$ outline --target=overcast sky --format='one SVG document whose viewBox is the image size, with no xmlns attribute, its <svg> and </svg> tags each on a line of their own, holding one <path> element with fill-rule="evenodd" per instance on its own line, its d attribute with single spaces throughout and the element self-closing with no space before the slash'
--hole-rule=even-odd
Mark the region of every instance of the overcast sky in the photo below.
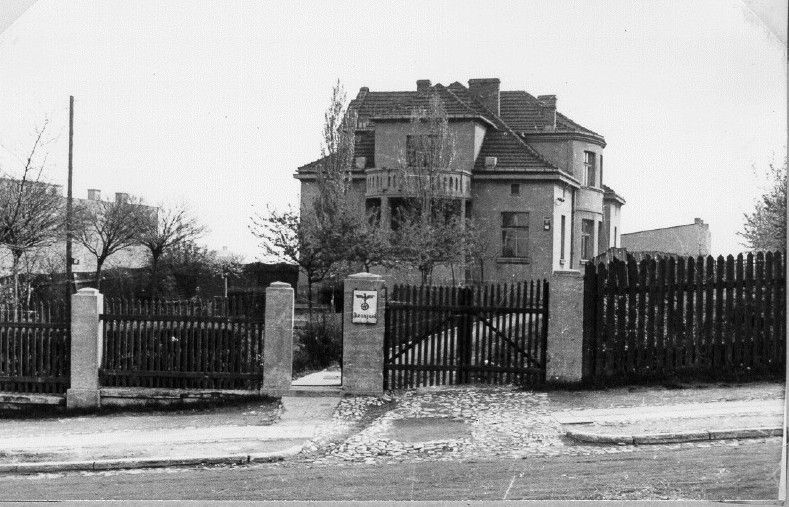
<svg viewBox="0 0 789 507">
<path fill-rule="evenodd" d="M 68 95 L 76 95 L 75 196 L 84 196 L 88 188 L 100 188 L 106 196 L 124 190 L 152 202 L 187 201 L 213 231 L 206 239 L 212 248 L 229 247 L 253 260 L 260 251 L 247 229 L 248 215 L 268 203 L 279 206 L 297 202 L 299 189 L 292 172 L 319 155 L 321 122 L 333 82 L 340 78 L 352 98 L 362 85 L 374 90 L 413 90 L 418 78 L 446 84 L 481 77 L 500 77 L 502 89 L 557 95 L 559 111 L 607 138 L 605 182 L 626 198 L 621 232 L 690 223 L 698 216 L 711 224 L 714 253 L 734 253 L 743 250 L 735 234 L 764 183 L 759 177 L 770 162 L 781 163 L 786 152 L 786 6 L 784 1 L 678 1 L 350 2 L 39 1 L 24 11 L 30 0 L 12 0 L 0 14 L 0 78 L 0 168 L 12 173 L 19 155 L 29 148 L 33 128 L 49 117 L 56 140 L 49 145 L 47 179 L 65 184 L 67 164 Z"/>
</svg>

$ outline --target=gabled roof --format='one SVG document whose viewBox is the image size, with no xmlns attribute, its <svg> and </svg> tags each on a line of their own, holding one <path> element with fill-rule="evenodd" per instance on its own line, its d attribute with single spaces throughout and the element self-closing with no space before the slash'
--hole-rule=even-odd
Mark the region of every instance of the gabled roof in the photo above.
<svg viewBox="0 0 789 507">
<path fill-rule="evenodd" d="M 603 183 L 602 188 L 604 192 L 604 200 L 613 200 L 618 202 L 621 204 L 625 204 L 626 201 L 610 187 L 604 184 Z"/>
<path fill-rule="evenodd" d="M 448 117 L 476 118 L 492 125 L 497 128 L 502 128 L 502 123 L 500 119 L 485 110 L 469 97 L 459 97 L 455 90 L 437 84 L 424 91 L 368 92 L 356 98 L 349 103 L 349 109 L 354 109 L 358 117 L 367 117 L 372 119 L 403 118 L 410 118 L 415 110 L 429 108 L 432 94 L 437 94 L 440 99 Z"/>
<path fill-rule="evenodd" d="M 538 132 L 545 131 L 551 120 L 545 112 L 545 104 L 535 97 L 524 91 L 501 91 L 500 96 L 500 118 L 514 130 L 520 132 Z M 576 132 L 601 137 L 601 135 L 576 123 L 557 111 L 556 116 L 556 126 L 554 132 Z"/>
<path fill-rule="evenodd" d="M 459 82 L 454 82 L 448 86 L 437 84 L 431 86 L 428 80 L 425 89 L 414 91 L 370 91 L 366 88 L 362 88 L 356 98 L 350 102 L 349 107 L 357 116 L 374 122 L 384 120 L 406 120 L 412 117 L 415 110 L 429 108 L 431 96 L 438 95 L 449 119 L 474 119 L 488 126 L 480 151 L 475 162 L 475 169 L 484 169 L 486 157 L 497 157 L 496 169 L 530 169 L 535 168 L 559 171 L 557 167 L 539 154 L 524 138 L 525 134 L 544 133 L 578 133 L 603 139 L 600 135 L 574 122 L 556 111 L 555 128 L 548 104 L 524 91 L 499 91 L 499 114 L 488 109 L 472 96 L 468 88 Z M 357 138 L 355 157 L 367 157 L 367 167 L 374 167 L 374 137 Z M 298 172 L 312 171 L 325 157 L 298 168 Z"/>
<path fill-rule="evenodd" d="M 475 170 L 484 170 L 486 157 L 497 157 L 496 170 L 540 168 L 555 168 L 554 166 L 540 157 L 514 133 L 491 131 L 486 134 L 475 164 Z"/>
<path fill-rule="evenodd" d="M 354 147 L 354 159 L 361 157 L 366 157 L 366 162 L 365 167 L 375 167 L 374 156 L 374 132 L 370 130 L 358 131 L 356 135 Z M 297 173 L 311 172 L 328 160 L 329 156 L 327 155 L 297 168 Z"/>
</svg>

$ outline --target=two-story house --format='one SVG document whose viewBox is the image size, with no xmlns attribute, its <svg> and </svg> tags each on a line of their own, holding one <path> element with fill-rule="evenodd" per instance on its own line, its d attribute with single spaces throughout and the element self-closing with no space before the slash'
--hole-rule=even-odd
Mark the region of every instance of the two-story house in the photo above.
<svg viewBox="0 0 789 507">
<path fill-rule="evenodd" d="M 398 167 L 411 140 L 413 111 L 426 106 L 431 96 L 441 100 L 454 141 L 454 155 L 444 174 L 449 188 L 462 207 L 462 214 L 481 224 L 487 249 L 482 269 L 468 269 L 467 276 L 475 281 L 507 281 L 548 277 L 553 270 L 578 269 L 581 264 L 609 247 L 618 245 L 620 210 L 625 201 L 614 191 L 603 184 L 605 139 L 601 135 L 576 123 L 557 111 L 557 100 L 555 95 L 534 96 L 524 91 L 501 91 L 499 79 L 469 79 L 468 86 L 456 82 L 446 86 L 419 79 L 415 91 L 376 92 L 363 87 L 349 105 L 356 118 L 355 168 L 352 175 L 353 193 L 358 201 L 360 213 L 373 207 L 379 209 L 383 224 L 387 226 L 399 201 L 408 197 L 408 188 L 397 184 Z M 318 160 L 298 168 L 295 177 L 301 181 L 301 205 L 303 211 L 314 196 L 315 169 L 322 163 Z"/>
</svg>

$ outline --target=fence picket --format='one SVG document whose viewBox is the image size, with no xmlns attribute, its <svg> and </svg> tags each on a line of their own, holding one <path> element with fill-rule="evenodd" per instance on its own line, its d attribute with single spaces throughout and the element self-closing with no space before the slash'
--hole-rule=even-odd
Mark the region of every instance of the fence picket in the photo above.
<svg viewBox="0 0 789 507">
<path fill-rule="evenodd" d="M 658 378 L 679 373 L 721 377 L 769 372 L 783 374 L 785 343 L 785 284 L 781 253 L 759 252 L 740 256 L 717 257 L 643 259 L 638 265 L 630 259 L 627 263 L 617 260 L 585 268 L 584 305 L 584 378 L 600 383 L 610 381 L 621 382 L 640 377 Z"/>
</svg>

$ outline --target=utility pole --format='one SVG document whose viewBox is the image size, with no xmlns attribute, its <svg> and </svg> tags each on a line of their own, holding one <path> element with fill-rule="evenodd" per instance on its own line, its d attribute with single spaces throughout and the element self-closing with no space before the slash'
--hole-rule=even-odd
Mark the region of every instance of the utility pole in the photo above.
<svg viewBox="0 0 789 507">
<path fill-rule="evenodd" d="M 67 197 L 66 210 L 66 307 L 70 316 L 71 308 L 71 296 L 74 292 L 73 281 L 72 233 L 72 215 L 73 211 L 72 206 L 73 195 L 72 188 L 73 162 L 73 128 L 74 106 L 74 97 L 70 95 L 69 114 L 69 140 L 68 163 Z"/>
</svg>

